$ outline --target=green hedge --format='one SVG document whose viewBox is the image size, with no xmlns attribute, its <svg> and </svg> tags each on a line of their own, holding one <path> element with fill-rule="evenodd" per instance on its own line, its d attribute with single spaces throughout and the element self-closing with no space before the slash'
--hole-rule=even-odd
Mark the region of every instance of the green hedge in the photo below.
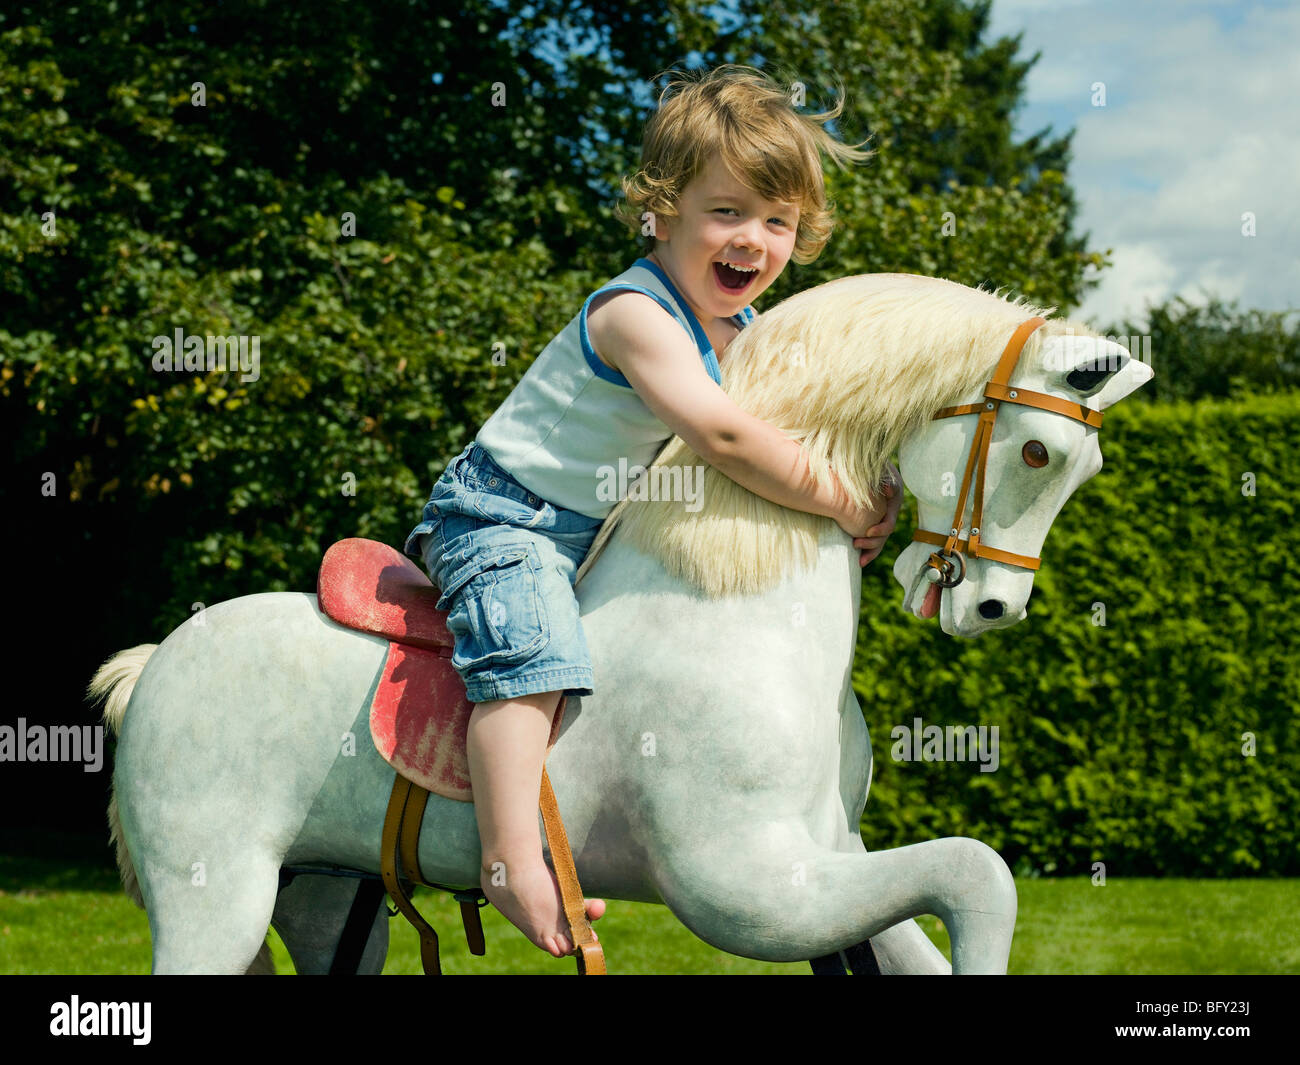
<svg viewBox="0 0 1300 1065">
<path fill-rule="evenodd" d="M 890 573 L 893 560 L 911 538 L 913 515 L 902 517 L 891 549 L 867 569 L 854 679 L 873 738 L 877 768 L 862 826 L 869 848 L 887 848 L 947 835 L 973 835 L 999 850 L 1019 873 L 1087 874 L 1098 860 L 1110 875 L 1282 876 L 1300 873 L 1299 821 L 1300 675 L 1295 487 L 1300 478 L 1300 394 L 1283 393 L 1242 400 L 1112 407 L 1100 439 L 1106 466 L 1068 501 L 1048 536 L 1025 621 L 968 642 L 899 612 L 900 590 Z M 926 724 L 999 726 L 1000 766 L 981 773 L 977 762 L 892 761 L 890 730 L 919 716 Z M 1246 732 L 1254 735 L 1255 754 L 1243 755 Z M 1097 603 L 1104 604 L 1104 626 L 1095 623 Z"/>
</svg>

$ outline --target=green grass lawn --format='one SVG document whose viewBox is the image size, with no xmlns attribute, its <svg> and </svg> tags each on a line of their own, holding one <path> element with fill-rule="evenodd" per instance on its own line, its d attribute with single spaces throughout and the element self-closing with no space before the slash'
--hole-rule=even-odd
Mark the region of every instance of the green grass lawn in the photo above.
<svg viewBox="0 0 1300 1065">
<path fill-rule="evenodd" d="M 1009 968 L 1015 974 L 1223 974 L 1300 972 L 1300 936 L 1294 924 L 1300 887 L 1295 880 L 1246 880 L 1126 879 L 1110 876 L 1105 887 L 1094 887 L 1087 878 L 1018 879 L 1019 913 Z M 123 896 L 112 867 L 66 858 L 0 857 L 0 974 L 144 974 L 151 966 L 148 918 Z M 613 901 L 597 926 L 611 973 L 661 974 L 676 973 L 810 974 L 807 963 L 775 964 L 737 958 L 711 948 L 694 937 L 663 907 Z M 456 904 L 445 894 L 421 890 L 415 902 L 439 934 L 445 973 L 576 973 L 573 959 L 553 960 L 531 946 L 490 907 L 482 909 L 488 953 L 482 958 L 468 954 Z M 391 944 L 385 974 L 419 974 L 418 936 L 402 917 L 390 921 Z M 919 918 L 922 928 L 948 954 L 947 935 L 936 917 Z M 277 969 L 288 974 L 294 969 L 279 939 L 271 933 Z"/>
</svg>

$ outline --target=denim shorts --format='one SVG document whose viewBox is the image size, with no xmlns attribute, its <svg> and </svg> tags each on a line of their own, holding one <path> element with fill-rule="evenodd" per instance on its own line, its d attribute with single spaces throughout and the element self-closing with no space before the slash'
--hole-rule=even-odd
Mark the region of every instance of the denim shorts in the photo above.
<svg viewBox="0 0 1300 1065">
<path fill-rule="evenodd" d="M 440 593 L 438 609 L 448 611 L 447 625 L 456 642 L 451 663 L 465 683 L 468 699 L 475 703 L 554 691 L 581 696 L 593 694 L 593 670 L 573 585 L 576 573 L 604 521 L 553 505 L 519 484 L 473 441 L 448 466 L 435 485 L 420 521 L 405 541 L 404 553 L 420 558 Z"/>
</svg>

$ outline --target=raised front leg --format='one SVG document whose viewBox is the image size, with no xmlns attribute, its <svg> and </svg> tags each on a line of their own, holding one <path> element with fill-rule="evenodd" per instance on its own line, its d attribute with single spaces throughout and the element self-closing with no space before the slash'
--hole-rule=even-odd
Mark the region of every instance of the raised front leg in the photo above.
<svg viewBox="0 0 1300 1065">
<path fill-rule="evenodd" d="M 751 825 L 734 833 L 713 831 L 706 842 L 695 832 L 681 831 L 677 838 L 687 842 L 666 852 L 652 871 L 661 896 L 677 917 L 700 938 L 729 953 L 769 961 L 794 961 L 823 956 L 874 936 L 886 971 L 934 958 L 914 940 L 920 932 L 908 919 L 928 912 L 941 918 L 952 941 L 953 973 L 1005 973 L 1015 921 L 1017 895 L 1010 872 L 996 851 L 973 839 L 951 837 L 887 851 L 851 855 L 820 848 L 798 825 Z"/>
</svg>

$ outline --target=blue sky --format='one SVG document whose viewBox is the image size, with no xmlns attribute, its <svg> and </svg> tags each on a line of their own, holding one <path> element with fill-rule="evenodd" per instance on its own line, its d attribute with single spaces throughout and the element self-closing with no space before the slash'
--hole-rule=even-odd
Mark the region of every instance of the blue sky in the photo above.
<svg viewBox="0 0 1300 1065">
<path fill-rule="evenodd" d="M 1100 328 L 1123 316 L 1143 320 L 1145 304 L 1177 296 L 1203 304 L 1206 290 L 1249 307 L 1277 310 L 1300 308 L 1300 2 L 1162 0 L 994 0 L 989 38 L 1022 32 L 1021 56 L 1042 55 L 1027 77 L 1025 100 L 1016 128 L 1021 137 L 1050 124 L 1056 133 L 1075 128 L 1070 178 L 1081 205 L 1076 230 L 1090 233 L 1090 248 L 1113 248 L 1113 265 L 1076 315 Z M 1094 107 L 1092 84 L 1105 83 L 1106 107 Z M 1243 236 L 1243 213 L 1254 214 L 1255 237 Z"/>
</svg>

